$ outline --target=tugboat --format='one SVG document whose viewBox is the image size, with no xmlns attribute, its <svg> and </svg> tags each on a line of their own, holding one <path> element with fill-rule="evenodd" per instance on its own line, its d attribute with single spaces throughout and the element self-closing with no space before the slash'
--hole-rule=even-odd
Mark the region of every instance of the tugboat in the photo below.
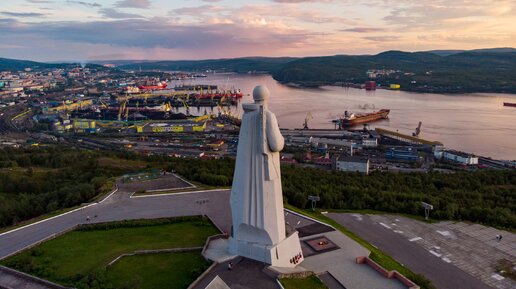
<svg viewBox="0 0 516 289">
<path fill-rule="evenodd" d="M 383 119 L 387 119 L 390 112 L 390 109 L 382 109 L 375 112 L 359 114 L 355 114 L 345 110 L 344 117 L 333 121 L 333 122 L 338 123 L 342 127 L 347 127 L 354 126 L 359 124 L 368 123 L 379 120 Z"/>
</svg>

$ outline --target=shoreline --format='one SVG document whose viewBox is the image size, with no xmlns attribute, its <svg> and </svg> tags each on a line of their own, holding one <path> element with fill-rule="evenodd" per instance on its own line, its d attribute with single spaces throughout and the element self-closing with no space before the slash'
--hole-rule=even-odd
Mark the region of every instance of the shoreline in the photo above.
<svg viewBox="0 0 516 289">
<path fill-rule="evenodd" d="M 377 90 L 381 89 L 385 90 L 396 91 L 401 91 L 414 93 L 431 94 L 445 94 L 452 95 L 471 94 L 482 93 L 505 94 L 510 94 L 516 97 L 516 90 L 512 91 L 496 90 L 472 90 L 434 89 L 405 89 L 403 86 L 399 89 L 391 89 L 385 86 L 385 87 L 379 86 L 381 87 L 376 87 Z M 270 73 L 274 80 L 281 84 L 292 88 L 305 89 L 317 89 L 326 86 L 349 88 L 364 89 L 361 83 L 346 83 L 346 85 L 341 84 L 333 82 L 292 82 L 288 82 L 282 81 L 275 79 L 273 75 Z"/>
</svg>

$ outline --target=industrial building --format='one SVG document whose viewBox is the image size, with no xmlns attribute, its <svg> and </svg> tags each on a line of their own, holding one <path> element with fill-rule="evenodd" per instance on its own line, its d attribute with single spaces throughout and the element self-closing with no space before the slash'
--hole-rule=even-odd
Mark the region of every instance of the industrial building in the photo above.
<svg viewBox="0 0 516 289">
<path fill-rule="evenodd" d="M 151 122 L 136 126 L 136 131 L 139 133 L 170 133 L 175 132 L 173 133 L 182 132 L 203 132 L 206 128 L 206 122 L 199 123 L 194 121 L 188 120 L 183 121 L 165 122 Z"/>
<path fill-rule="evenodd" d="M 410 147 L 406 148 L 392 148 L 388 149 L 385 155 L 386 160 L 390 161 L 401 162 L 415 162 L 419 160 L 418 152 L 417 149 Z"/>
<path fill-rule="evenodd" d="M 451 150 L 447 150 L 442 152 L 442 159 L 458 163 L 465 165 L 478 165 L 478 157 L 474 156 L 475 155 L 465 153 L 463 152 Z"/>
<path fill-rule="evenodd" d="M 355 157 L 357 156 L 352 157 L 348 156 L 340 156 L 342 157 L 337 157 L 334 162 L 334 168 L 339 171 L 361 172 L 362 173 L 368 174 L 369 172 L 369 167 L 370 163 L 369 159 L 361 157 Z"/>
</svg>

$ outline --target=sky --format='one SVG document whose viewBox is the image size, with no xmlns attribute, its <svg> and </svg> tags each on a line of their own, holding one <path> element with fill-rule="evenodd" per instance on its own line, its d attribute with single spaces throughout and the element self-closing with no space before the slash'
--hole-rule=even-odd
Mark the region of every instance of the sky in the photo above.
<svg viewBox="0 0 516 289">
<path fill-rule="evenodd" d="M 0 7 L 0 57 L 44 61 L 76 61 L 125 59 L 152 60 L 205 59 L 253 56 L 306 56 L 348 54 L 374 54 L 388 50 L 419 51 L 439 49 L 469 49 L 495 47 L 516 47 L 516 0 L 253 0 L 81 0 L 2 0 Z"/>
</svg>

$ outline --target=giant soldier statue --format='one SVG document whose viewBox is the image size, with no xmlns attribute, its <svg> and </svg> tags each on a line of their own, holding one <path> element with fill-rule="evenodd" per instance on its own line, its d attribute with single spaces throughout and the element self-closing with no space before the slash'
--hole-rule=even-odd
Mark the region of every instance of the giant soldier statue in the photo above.
<svg viewBox="0 0 516 289">
<path fill-rule="evenodd" d="M 236 164 L 230 201 L 233 223 L 229 249 L 230 253 L 246 257 L 280 267 L 296 267 L 303 259 L 297 230 L 287 236 L 285 224 L 280 167 L 280 152 L 284 145 L 284 139 L 280 132 L 276 117 L 267 107 L 269 92 L 265 86 L 257 86 L 253 91 L 254 103 L 243 104 L 244 111 L 240 130 Z"/>
</svg>

